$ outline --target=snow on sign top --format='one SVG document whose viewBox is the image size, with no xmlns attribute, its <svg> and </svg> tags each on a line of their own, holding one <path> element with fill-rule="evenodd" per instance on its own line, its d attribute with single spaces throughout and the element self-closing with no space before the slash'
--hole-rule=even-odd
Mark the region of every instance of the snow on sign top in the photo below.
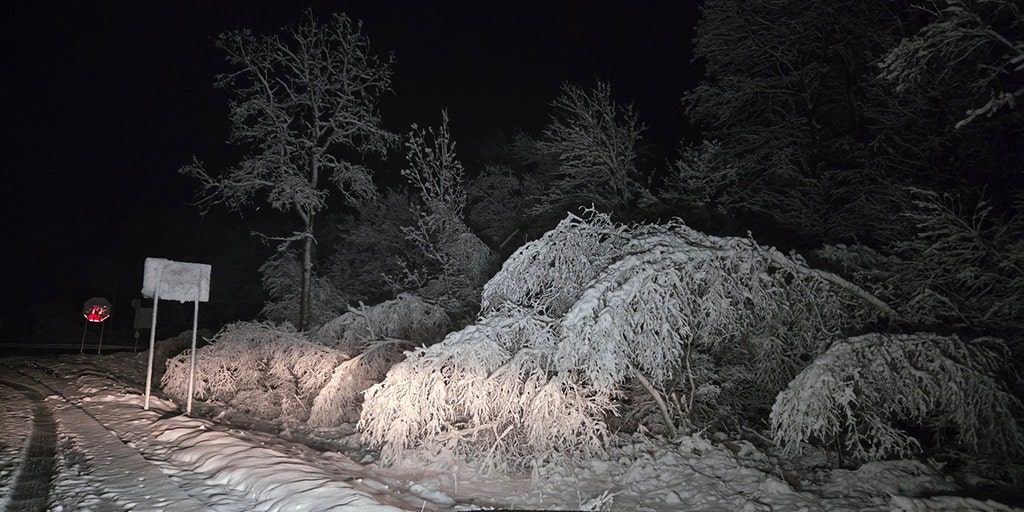
<svg viewBox="0 0 1024 512">
<path fill-rule="evenodd" d="M 154 297 L 159 274 L 159 298 L 188 302 L 192 301 L 207 302 L 209 294 L 211 266 L 207 264 L 202 264 L 178 262 L 159 258 L 146 258 L 144 271 L 143 296 L 149 298 Z"/>
</svg>

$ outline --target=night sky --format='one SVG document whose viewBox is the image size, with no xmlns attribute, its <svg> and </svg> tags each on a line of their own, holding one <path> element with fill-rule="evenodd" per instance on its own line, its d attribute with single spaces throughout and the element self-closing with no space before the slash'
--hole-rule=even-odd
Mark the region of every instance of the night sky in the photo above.
<svg viewBox="0 0 1024 512">
<path fill-rule="evenodd" d="M 393 92 L 381 105 L 385 127 L 404 135 L 410 124 L 437 125 L 442 107 L 448 109 L 461 157 L 472 174 L 476 148 L 486 139 L 519 131 L 537 135 L 548 117 L 547 107 L 565 81 L 589 88 L 598 80 L 609 81 L 617 100 L 637 106 L 658 158 L 669 159 L 686 133 L 680 98 L 697 81 L 689 53 L 697 9 L 689 2 L 634 3 L 624 2 L 479 3 L 473 7 L 433 6 L 428 2 L 171 2 L 6 2 L 2 10 L 5 107 L 2 257 L 4 292 L 0 340 L 15 341 L 35 336 L 30 318 L 68 315 L 67 325 L 79 326 L 81 302 L 93 295 L 107 296 L 124 309 L 140 293 L 143 259 L 148 256 L 213 263 L 213 300 L 218 300 L 218 276 L 228 264 L 237 280 L 256 281 L 255 268 L 265 255 L 256 248 L 248 257 L 226 256 L 222 247 L 252 244 L 250 219 L 223 210 L 201 218 L 192 205 L 195 182 L 176 173 L 194 155 L 214 167 L 237 161 L 226 142 L 228 92 L 213 89 L 214 76 L 229 69 L 212 38 L 223 31 L 246 27 L 263 34 L 297 22 L 310 4 L 320 20 L 337 11 L 361 20 L 375 52 L 395 54 Z M 404 159 L 397 151 L 389 161 L 372 163 L 384 179 L 396 175 Z M 246 289 L 236 287 L 222 301 L 245 303 Z"/>
</svg>

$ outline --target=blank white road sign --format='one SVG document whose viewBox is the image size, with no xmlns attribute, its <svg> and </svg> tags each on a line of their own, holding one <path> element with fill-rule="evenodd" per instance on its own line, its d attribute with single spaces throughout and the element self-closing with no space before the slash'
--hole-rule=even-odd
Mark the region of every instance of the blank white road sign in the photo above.
<svg viewBox="0 0 1024 512">
<path fill-rule="evenodd" d="M 179 262 L 160 258 L 145 258 L 144 279 L 142 293 L 144 297 L 151 298 L 155 295 L 157 282 L 159 274 L 159 299 L 175 300 L 181 302 L 189 302 L 193 301 L 208 302 L 210 286 L 211 265 L 203 264 Z"/>
</svg>

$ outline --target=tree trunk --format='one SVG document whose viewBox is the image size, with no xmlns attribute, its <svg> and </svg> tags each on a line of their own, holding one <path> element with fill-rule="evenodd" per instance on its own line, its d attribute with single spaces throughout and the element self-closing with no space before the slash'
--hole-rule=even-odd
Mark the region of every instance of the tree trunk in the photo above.
<svg viewBox="0 0 1024 512">
<path fill-rule="evenodd" d="M 310 322 L 311 298 L 311 289 L 313 250 L 312 222 L 308 222 L 306 228 L 303 240 L 301 285 L 300 298 L 299 316 L 297 328 L 301 331 L 307 331 Z"/>
</svg>

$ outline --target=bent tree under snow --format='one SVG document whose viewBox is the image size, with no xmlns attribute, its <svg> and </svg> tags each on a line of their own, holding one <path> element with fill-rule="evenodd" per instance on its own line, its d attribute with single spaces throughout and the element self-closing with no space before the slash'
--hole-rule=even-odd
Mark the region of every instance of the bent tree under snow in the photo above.
<svg viewBox="0 0 1024 512">
<path fill-rule="evenodd" d="M 790 257 L 745 238 L 719 238 L 694 231 L 678 220 L 662 225 L 615 226 L 606 215 L 591 213 L 585 219 L 571 215 L 540 239 L 518 249 L 484 288 L 481 313 L 475 324 L 447 336 L 439 345 L 417 349 L 390 371 L 384 382 L 368 390 L 359 424 L 365 441 L 382 447 L 383 461 L 393 461 L 410 449 L 448 450 L 495 465 L 527 466 L 542 463 L 559 455 L 592 455 L 601 452 L 610 438 L 611 422 L 673 434 L 677 428 L 728 421 L 728 415 L 766 414 L 775 396 L 814 357 L 823 352 L 848 329 L 891 313 L 886 305 L 836 276 L 812 269 L 797 257 Z"/>
<path fill-rule="evenodd" d="M 819 442 L 856 461 L 877 460 L 889 456 L 908 457 L 921 449 L 920 441 L 895 425 L 895 421 L 947 431 L 964 450 L 1010 460 L 1024 456 L 1024 433 L 1016 419 L 1024 409 L 1016 397 L 1006 391 L 996 377 L 1009 351 L 999 340 L 984 338 L 965 342 L 954 336 L 948 337 L 925 333 L 904 335 L 869 334 L 839 341 L 802 371 L 777 398 L 771 413 L 771 423 L 775 441 L 786 452 L 798 452 L 805 441 Z"/>
</svg>

